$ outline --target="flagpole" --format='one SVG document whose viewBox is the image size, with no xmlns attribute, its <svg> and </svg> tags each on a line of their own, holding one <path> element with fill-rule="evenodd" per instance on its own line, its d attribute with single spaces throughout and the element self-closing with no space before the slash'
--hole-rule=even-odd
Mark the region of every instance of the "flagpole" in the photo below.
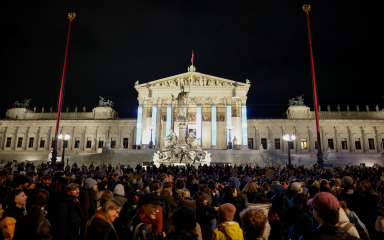
<svg viewBox="0 0 384 240">
<path fill-rule="evenodd" d="M 76 15 L 75 13 L 68 13 L 68 19 L 70 20 L 69 25 L 67 40 L 65 54 L 63 70 L 62 75 L 60 92 L 59 97 L 59 99 L 56 126 L 55 133 L 55 137 L 52 154 L 52 159 L 51 165 L 55 165 L 56 164 L 57 156 L 57 148 L 58 132 L 60 120 L 61 112 L 62 101 L 63 97 L 63 93 L 65 78 L 67 60 L 68 50 L 70 37 L 70 33 L 72 22 L 75 19 Z M 64 161 L 63 158 L 62 161 Z"/>
<path fill-rule="evenodd" d="M 313 94 L 315 113 L 316 122 L 317 140 L 317 146 L 318 150 L 317 155 L 317 162 L 319 166 L 322 166 L 323 162 L 323 156 L 321 144 L 320 129 L 319 121 L 318 104 L 318 98 L 316 84 L 315 74 L 314 65 L 313 54 L 311 36 L 310 30 L 309 13 L 310 9 L 311 11 L 311 7 L 309 4 L 305 4 L 302 8 L 305 13 L 306 13 L 307 23 L 308 32 L 309 46 L 310 53 L 311 67 L 312 82 L 313 88 Z"/>
</svg>

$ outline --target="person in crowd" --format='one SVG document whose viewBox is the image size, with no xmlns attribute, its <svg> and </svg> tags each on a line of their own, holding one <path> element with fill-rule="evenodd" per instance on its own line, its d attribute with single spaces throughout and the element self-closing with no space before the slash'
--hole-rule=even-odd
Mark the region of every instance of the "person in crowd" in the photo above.
<svg viewBox="0 0 384 240">
<path fill-rule="evenodd" d="M 120 212 L 122 208 L 121 204 L 117 200 L 112 199 L 107 201 L 95 214 L 89 221 L 87 224 L 86 233 L 86 239 L 97 240 L 115 240 L 119 239 L 117 233 L 114 228 L 113 223 L 119 216 Z"/>
<path fill-rule="evenodd" d="M 288 217 L 290 226 L 288 228 L 288 239 L 297 240 L 300 236 L 304 234 L 304 233 L 311 232 L 313 228 L 310 209 L 307 204 L 308 199 L 306 195 L 301 193 L 295 195 L 291 208 L 288 211 Z"/>
<path fill-rule="evenodd" d="M 49 192 L 44 189 L 38 189 L 34 194 L 29 201 L 30 203 L 30 207 L 27 212 L 28 212 L 27 219 L 28 233 L 29 239 L 36 240 L 52 240 L 51 225 L 47 218 L 46 219 L 47 212 L 46 208 L 49 200 Z"/>
<path fill-rule="evenodd" d="M 369 233 L 364 224 L 357 215 L 357 214 L 349 209 L 347 203 L 343 200 L 339 200 L 341 207 L 344 211 L 350 222 L 350 223 L 354 224 L 354 225 L 358 231 L 361 239 L 369 239 Z"/>
<path fill-rule="evenodd" d="M 55 239 L 62 240 L 77 240 L 80 234 L 80 230 L 82 225 L 83 220 L 83 216 L 81 208 L 79 199 L 80 187 L 77 183 L 71 183 L 67 185 L 67 194 L 61 200 L 59 204 L 57 216 L 57 230 L 56 234 Z"/>
<path fill-rule="evenodd" d="M 16 189 L 9 193 L 8 201 L 9 199 L 8 207 L 3 215 L 3 218 L 0 223 L 0 229 L 2 230 L 2 234 L 5 240 L 12 240 L 27 239 L 28 235 L 26 230 L 27 228 L 27 222 L 25 210 L 24 208 L 27 203 L 27 198 L 28 198 L 22 189 Z"/>
<path fill-rule="evenodd" d="M 160 199 L 158 195 L 154 193 L 145 193 L 139 200 L 138 205 L 138 209 L 135 215 L 128 225 L 129 230 L 131 234 L 131 240 L 157 239 L 156 226 L 156 222 L 153 220 L 156 220 L 156 216 L 159 212 Z"/>
<path fill-rule="evenodd" d="M 120 184 L 120 183 L 116 185 L 113 191 L 113 195 L 115 200 L 118 201 L 124 208 L 124 206 L 128 201 L 126 197 L 125 196 L 125 190 L 123 184 Z"/>
<path fill-rule="evenodd" d="M 239 215 L 242 210 L 246 208 L 247 200 L 246 196 L 243 192 L 241 196 L 240 193 L 237 187 L 230 186 L 226 186 L 223 191 L 223 194 L 222 199 L 220 203 L 221 205 L 225 203 L 230 203 L 234 205 L 236 209 L 235 217 L 235 221 L 240 223 L 240 217 Z"/>
<path fill-rule="evenodd" d="M 226 203 L 222 205 L 221 204 L 218 210 L 218 227 L 213 231 L 211 239 L 213 240 L 224 239 L 240 240 L 244 239 L 242 230 L 240 227 L 239 223 L 234 221 L 235 214 L 236 212 L 236 208 L 233 204 L 229 203 Z"/>
<path fill-rule="evenodd" d="M 176 209 L 172 215 L 172 220 L 174 228 L 174 232 L 171 233 L 167 235 L 165 239 L 168 240 L 181 240 L 179 239 L 188 240 L 198 240 L 199 238 L 198 234 L 196 232 L 196 219 L 194 211 L 191 209 L 186 207 L 182 207 L 177 209 Z M 180 198 L 179 202 L 182 201 Z"/>
<path fill-rule="evenodd" d="M 313 215 L 315 219 L 319 222 L 319 226 L 313 232 L 303 234 L 299 239 L 304 240 L 308 239 L 315 240 L 319 239 L 324 240 L 331 240 L 336 239 L 340 240 L 353 239 L 358 239 L 358 238 L 351 236 L 342 228 L 338 226 L 339 218 L 339 210 L 341 207 L 338 200 L 335 196 L 328 192 L 321 192 L 317 194 L 311 199 L 306 203 L 313 209 Z"/>
<path fill-rule="evenodd" d="M 240 213 L 240 217 L 242 222 L 242 227 L 243 231 L 244 239 L 249 240 L 259 240 L 263 239 L 264 234 L 266 226 L 268 221 L 267 217 L 261 209 L 256 208 L 248 207 Z"/>
<path fill-rule="evenodd" d="M 98 193 L 98 189 L 97 182 L 95 179 L 91 178 L 87 178 L 86 180 L 85 178 L 84 184 L 85 190 L 81 192 L 81 204 L 83 213 L 84 221 L 87 222 L 94 214 L 97 208 Z"/>
<path fill-rule="evenodd" d="M 160 194 L 160 198 L 163 203 L 165 204 L 165 215 L 163 212 L 163 221 L 165 225 L 167 219 L 169 219 L 172 215 L 173 212 L 176 208 L 177 204 L 172 196 L 172 183 L 170 182 L 165 182 L 163 185 L 162 190 Z"/>
<path fill-rule="evenodd" d="M 249 181 L 245 186 L 242 191 L 242 192 L 246 194 L 247 198 L 249 203 L 255 203 L 257 198 L 260 194 L 258 190 L 258 185 L 253 181 Z"/>
<path fill-rule="evenodd" d="M 202 233 L 203 239 L 210 239 L 212 234 L 212 231 L 216 228 L 217 222 L 216 220 L 217 214 L 215 210 L 212 206 L 208 204 L 208 200 L 205 193 L 199 191 L 198 190 L 193 197 L 196 203 L 196 215 L 197 221 L 201 227 L 201 231 Z"/>
<path fill-rule="evenodd" d="M 291 185 L 291 198 L 288 202 L 288 208 L 291 208 L 293 204 L 293 202 L 296 196 L 299 194 L 303 193 L 303 191 L 301 183 L 297 182 L 293 182 Z"/>
<path fill-rule="evenodd" d="M 323 178 L 320 182 L 320 192 L 328 192 L 335 196 L 336 198 L 337 196 L 337 194 L 331 189 L 330 182 L 328 180 L 324 179 Z"/>
</svg>

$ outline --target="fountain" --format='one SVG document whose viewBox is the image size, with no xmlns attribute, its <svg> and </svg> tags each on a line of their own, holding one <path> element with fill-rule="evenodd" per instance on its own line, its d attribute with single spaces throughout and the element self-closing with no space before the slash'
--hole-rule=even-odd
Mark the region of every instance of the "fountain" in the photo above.
<svg viewBox="0 0 384 240">
<path fill-rule="evenodd" d="M 178 116 L 179 138 L 176 134 L 171 128 L 169 135 L 165 139 L 165 146 L 162 150 L 155 153 L 154 152 L 153 161 L 156 166 L 163 164 L 167 165 L 170 164 L 196 164 L 194 163 L 203 164 L 210 164 L 211 160 L 210 156 L 211 154 L 206 151 L 201 150 L 203 149 L 198 145 L 198 140 L 193 132 L 190 132 L 187 137 L 187 125 L 186 104 L 188 93 L 184 91 L 183 85 L 181 87 L 181 91 L 176 98 L 178 107 Z"/>
</svg>

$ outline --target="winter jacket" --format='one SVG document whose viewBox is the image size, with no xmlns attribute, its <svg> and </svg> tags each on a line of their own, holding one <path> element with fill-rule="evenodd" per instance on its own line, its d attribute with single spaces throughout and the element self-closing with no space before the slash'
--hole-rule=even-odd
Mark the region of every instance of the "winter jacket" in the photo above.
<svg viewBox="0 0 384 240">
<path fill-rule="evenodd" d="M 57 226 L 56 235 L 55 239 L 62 240 L 74 240 L 78 238 L 79 233 L 83 218 L 82 212 L 79 201 L 77 199 L 73 199 L 67 196 L 59 203 L 59 206 L 57 216 Z"/>
<path fill-rule="evenodd" d="M 0 223 L 0 227 L 2 231 L 2 234 L 5 240 L 10 240 L 27 239 L 28 237 L 27 233 L 26 218 L 24 215 L 24 210 L 23 208 L 19 208 L 15 206 L 15 207 L 10 208 L 5 211 L 3 220 Z"/>
<path fill-rule="evenodd" d="M 353 225 L 349 227 L 346 225 L 350 222 L 347 216 L 342 208 L 340 208 L 339 211 L 339 221 L 338 223 L 340 227 L 347 231 L 350 235 L 355 237 L 360 238 L 359 234 L 355 226 Z"/>
<path fill-rule="evenodd" d="M 219 224 L 218 228 L 215 229 L 212 235 L 211 240 L 243 240 L 244 238 L 242 229 L 240 227 L 239 223 L 231 221 L 229 222 L 225 222 L 221 224 Z"/>
<path fill-rule="evenodd" d="M 106 221 L 105 219 L 98 217 L 98 214 L 96 213 L 95 217 L 92 219 L 90 224 L 88 228 L 87 227 L 87 232 L 86 239 L 93 240 L 117 240 L 118 238 L 116 233 L 111 224 Z"/>
<path fill-rule="evenodd" d="M 160 195 L 160 199 L 165 203 L 166 214 L 163 213 L 163 217 L 166 218 L 172 217 L 171 216 L 172 214 L 177 205 L 175 201 L 171 195 L 169 190 L 165 189 L 163 189 Z"/>
<path fill-rule="evenodd" d="M 156 233 L 149 228 L 148 225 L 142 222 L 138 213 L 137 213 L 130 222 L 128 226 L 130 233 L 131 238 L 129 239 L 136 240 L 156 240 L 158 239 Z M 136 236 L 136 238 L 133 238 L 135 234 L 135 231 L 137 231 Z"/>
<path fill-rule="evenodd" d="M 343 228 L 336 226 L 321 225 L 313 231 L 305 234 L 300 237 L 299 240 L 350 240 L 359 239 L 357 238 L 349 235 Z"/>
</svg>

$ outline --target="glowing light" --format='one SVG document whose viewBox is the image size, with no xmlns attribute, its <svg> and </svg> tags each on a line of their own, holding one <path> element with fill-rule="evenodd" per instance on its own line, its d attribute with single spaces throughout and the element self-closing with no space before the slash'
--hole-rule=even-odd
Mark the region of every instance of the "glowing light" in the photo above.
<svg viewBox="0 0 384 240">
<path fill-rule="evenodd" d="M 136 145 L 141 145 L 142 126 L 142 115 L 143 111 L 142 106 L 140 106 L 138 107 L 137 124 L 137 128 L 136 141 Z"/>
<path fill-rule="evenodd" d="M 152 109 L 152 124 L 151 126 L 153 130 L 152 133 L 152 139 L 153 145 L 156 145 L 156 131 L 157 115 L 157 106 L 153 106 Z"/>
<path fill-rule="evenodd" d="M 172 121 L 171 123 L 172 117 L 172 108 L 171 106 L 167 106 L 166 122 L 166 136 L 169 136 L 170 132 L 172 125 L 171 127 Z"/>
<path fill-rule="evenodd" d="M 211 125 L 212 123 L 211 128 L 211 144 L 212 146 L 216 146 L 217 142 L 216 144 L 216 123 L 217 125 L 216 120 L 217 122 L 216 118 L 217 114 L 216 116 L 216 106 L 212 106 L 211 109 Z"/>
<path fill-rule="evenodd" d="M 242 106 L 241 108 L 242 113 L 241 118 L 242 116 L 242 145 L 247 145 L 248 140 L 247 133 L 247 113 L 246 106 Z"/>
<path fill-rule="evenodd" d="M 231 106 L 226 106 L 226 119 L 227 135 L 227 143 L 230 142 L 231 142 L 230 136 L 230 132 L 232 127 L 232 119 L 231 114 L 232 116 Z"/>
<path fill-rule="evenodd" d="M 201 106 L 197 106 L 196 111 L 196 137 L 198 141 L 198 144 L 201 145 L 202 131 L 201 133 L 202 127 L 202 119 Z"/>
</svg>

